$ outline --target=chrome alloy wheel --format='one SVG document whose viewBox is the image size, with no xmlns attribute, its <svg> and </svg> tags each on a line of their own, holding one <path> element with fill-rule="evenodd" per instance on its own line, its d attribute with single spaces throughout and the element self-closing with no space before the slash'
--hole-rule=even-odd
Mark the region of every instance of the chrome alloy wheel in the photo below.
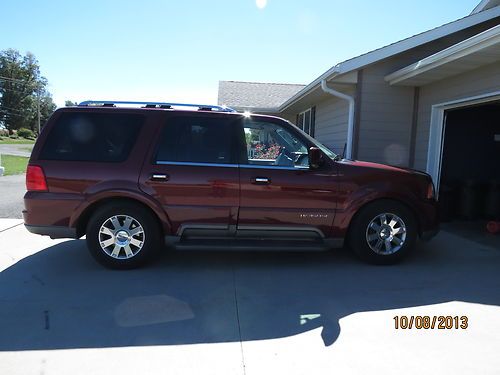
<svg viewBox="0 0 500 375">
<path fill-rule="evenodd" d="M 138 221 L 132 217 L 127 215 L 117 215 L 109 218 L 102 224 L 99 230 L 98 239 L 100 245 L 103 251 L 110 257 L 118 259 L 127 259 L 133 257 L 138 254 L 144 245 L 145 237 L 144 229 Z"/>
<path fill-rule="evenodd" d="M 375 217 L 369 224 L 366 231 L 366 239 L 369 246 L 375 253 L 385 255 L 394 254 L 402 248 L 405 242 L 407 232 L 405 223 L 401 218 L 394 214 L 390 213 L 384 213 Z"/>
</svg>

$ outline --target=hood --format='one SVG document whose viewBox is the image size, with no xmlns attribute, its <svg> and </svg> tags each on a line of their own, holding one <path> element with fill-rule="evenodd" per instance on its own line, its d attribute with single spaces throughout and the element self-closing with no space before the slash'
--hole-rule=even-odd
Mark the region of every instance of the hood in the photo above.
<svg viewBox="0 0 500 375">
<path fill-rule="evenodd" d="M 344 159 L 340 162 L 343 164 L 363 168 L 367 168 L 381 170 L 396 172 L 403 173 L 418 175 L 423 176 L 430 177 L 427 173 L 413 169 L 401 167 L 387 165 L 378 163 L 370 162 L 355 160 L 350 160 Z"/>
</svg>

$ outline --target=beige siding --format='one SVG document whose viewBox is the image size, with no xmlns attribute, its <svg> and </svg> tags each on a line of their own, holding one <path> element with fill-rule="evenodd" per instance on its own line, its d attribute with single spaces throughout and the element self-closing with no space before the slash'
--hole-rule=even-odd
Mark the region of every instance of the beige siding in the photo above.
<svg viewBox="0 0 500 375">
<path fill-rule="evenodd" d="M 385 76 L 444 49 L 498 24 L 498 18 L 453 34 L 368 66 L 363 69 L 363 78 L 360 87 L 360 95 L 361 103 L 359 107 L 359 124 L 357 130 L 357 145 L 354 156 L 359 159 L 403 166 L 408 166 L 410 158 L 411 133 L 414 110 L 414 100 L 415 88 L 391 86 L 384 80 Z M 348 105 L 346 101 L 334 98 L 328 98 L 316 102 L 316 138 L 338 153 L 342 152 L 347 139 Z M 421 125 L 428 122 L 429 104 L 425 102 L 426 88 L 421 95 L 419 117 L 415 163 L 418 168 L 425 169 L 428 134 L 428 126 Z M 452 80 L 448 80 L 443 89 L 449 93 L 454 92 L 476 91 L 482 85 L 499 85 L 498 81 L 490 82 L 489 72 L 480 78 L 484 83 L 468 81 L 463 89 L 455 87 Z M 310 102 L 304 102 L 302 107 L 315 105 Z M 353 89 L 346 93 L 355 96 L 355 90 Z M 292 122 L 296 122 L 294 113 Z"/>
<path fill-rule="evenodd" d="M 420 98 L 418 116 L 418 121 L 415 156 L 415 168 L 425 171 L 427 164 L 427 156 L 432 105 L 493 92 L 500 91 L 500 64 L 496 63 L 469 72 L 461 75 L 436 82 L 422 87 L 420 91 Z"/>
<path fill-rule="evenodd" d="M 361 87 L 361 101 L 358 150 L 357 155 L 358 159 L 403 166 L 408 166 L 411 137 L 411 129 L 413 113 L 414 87 L 404 87 L 390 86 L 383 77 L 393 72 L 469 37 L 491 26 L 491 22 L 476 26 L 430 43 L 421 46 L 383 61 L 370 65 L 363 70 L 363 81 Z"/>
<path fill-rule="evenodd" d="M 409 155 L 409 147 L 413 107 L 414 89 L 406 87 L 390 87 L 383 77 L 394 70 L 395 59 L 373 65 L 364 70 L 361 95 L 360 121 L 357 152 L 356 158 L 364 160 L 404 166 L 408 165 Z"/>
<path fill-rule="evenodd" d="M 342 154 L 347 138 L 348 114 L 348 102 L 346 101 L 332 97 L 316 104 L 315 138 L 338 154 Z M 354 95 L 354 89 L 343 91 L 349 95 Z"/>
</svg>

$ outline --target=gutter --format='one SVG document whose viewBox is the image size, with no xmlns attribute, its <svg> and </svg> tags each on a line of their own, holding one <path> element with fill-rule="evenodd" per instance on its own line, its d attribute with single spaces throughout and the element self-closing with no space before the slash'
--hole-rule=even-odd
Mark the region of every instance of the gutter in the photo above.
<svg viewBox="0 0 500 375">
<path fill-rule="evenodd" d="M 353 58 L 347 60 L 336 65 L 321 75 L 296 94 L 281 105 L 279 109 L 282 112 L 299 100 L 317 88 L 321 81 L 325 79 L 330 80 L 336 76 L 346 74 L 395 55 L 409 50 L 465 29 L 493 19 L 500 16 L 500 5 L 483 11 L 473 14 L 410 37 Z"/>
<path fill-rule="evenodd" d="M 295 102 L 299 100 L 308 94 L 315 89 L 320 85 L 321 81 L 325 79 L 332 79 L 340 74 L 340 70 L 339 69 L 339 65 L 336 65 L 323 74 L 305 87 L 296 94 L 279 106 L 279 111 L 282 112 Z"/>
<path fill-rule="evenodd" d="M 321 87 L 324 92 L 344 100 L 348 101 L 349 105 L 348 125 L 347 140 L 346 152 L 345 157 L 347 159 L 352 159 L 352 155 L 354 127 L 354 119 L 355 99 L 350 96 L 335 90 L 328 86 L 326 79 L 321 80 Z"/>
</svg>

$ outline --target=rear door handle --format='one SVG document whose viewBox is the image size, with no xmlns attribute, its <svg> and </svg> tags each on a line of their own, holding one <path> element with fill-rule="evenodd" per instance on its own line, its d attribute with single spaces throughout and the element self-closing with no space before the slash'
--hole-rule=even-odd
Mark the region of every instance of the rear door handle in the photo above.
<svg viewBox="0 0 500 375">
<path fill-rule="evenodd" d="M 253 184 L 266 185 L 271 183 L 271 180 L 269 178 L 265 177 L 255 177 L 252 182 Z"/>
<path fill-rule="evenodd" d="M 157 173 L 153 173 L 150 179 L 154 181 L 167 181 L 169 180 L 169 176 L 166 174 Z"/>
</svg>

